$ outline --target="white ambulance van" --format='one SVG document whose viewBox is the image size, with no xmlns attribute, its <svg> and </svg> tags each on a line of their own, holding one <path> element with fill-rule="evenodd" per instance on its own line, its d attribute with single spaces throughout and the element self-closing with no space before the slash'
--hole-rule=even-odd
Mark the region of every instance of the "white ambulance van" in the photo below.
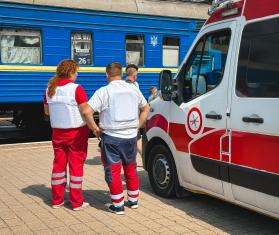
<svg viewBox="0 0 279 235">
<path fill-rule="evenodd" d="M 160 73 L 160 87 L 162 96 L 151 102 L 151 110 L 146 126 L 146 134 L 143 145 L 144 149 L 143 160 L 145 168 L 148 172 L 151 184 L 156 194 L 165 197 L 170 197 L 181 192 L 181 187 L 190 191 L 205 193 L 279 219 L 279 0 L 228 0 L 215 2 L 210 10 L 211 14 L 189 51 L 177 74 L 173 78 L 171 71 L 165 70 Z"/>
</svg>

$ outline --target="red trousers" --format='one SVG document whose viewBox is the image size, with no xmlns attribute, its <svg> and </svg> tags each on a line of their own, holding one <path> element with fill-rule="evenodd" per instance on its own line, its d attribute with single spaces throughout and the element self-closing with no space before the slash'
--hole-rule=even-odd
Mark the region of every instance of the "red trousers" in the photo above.
<svg viewBox="0 0 279 235">
<path fill-rule="evenodd" d="M 109 169 L 105 171 L 109 171 L 110 171 L 111 176 L 111 180 L 108 184 L 110 190 L 111 198 L 112 203 L 116 206 L 122 206 L 124 203 L 124 198 L 122 181 L 121 174 L 121 166 L 123 166 L 124 173 L 126 180 L 127 192 L 128 200 L 132 202 L 137 201 L 138 201 L 139 195 L 139 178 L 137 174 L 136 167 L 136 162 L 133 162 L 127 165 L 119 163 L 110 164 L 106 167 Z M 108 172 L 105 173 L 110 174 Z"/>
<path fill-rule="evenodd" d="M 52 137 L 52 141 L 54 152 L 54 157 L 52 175 L 51 183 L 52 189 L 52 205 L 58 205 L 64 202 L 64 198 L 65 188 L 67 181 L 67 166 L 69 163 L 70 183 L 70 197 L 69 199 L 73 209 L 82 205 L 84 200 L 82 192 L 83 170 L 84 163 L 87 157 L 88 139 L 89 129 L 88 131 L 87 125 L 83 127 L 70 129 L 53 129 Z"/>
</svg>

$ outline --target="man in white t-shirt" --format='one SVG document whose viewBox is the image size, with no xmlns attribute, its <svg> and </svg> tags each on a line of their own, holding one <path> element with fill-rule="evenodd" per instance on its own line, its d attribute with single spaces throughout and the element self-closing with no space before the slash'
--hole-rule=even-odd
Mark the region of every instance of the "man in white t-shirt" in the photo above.
<svg viewBox="0 0 279 235">
<path fill-rule="evenodd" d="M 108 85 L 97 90 L 87 104 L 81 107 L 81 111 L 85 117 L 88 125 L 96 136 L 101 136 L 101 143 L 102 159 L 104 166 L 105 174 L 105 178 L 110 190 L 112 204 L 108 206 L 109 211 L 118 214 L 124 214 L 124 197 L 121 176 L 121 167 L 122 165 L 126 179 L 128 198 L 127 205 L 131 208 L 138 208 L 139 186 L 139 178 L 136 169 L 136 158 L 137 152 L 136 148 L 137 134 L 139 128 L 145 124 L 149 110 L 149 105 L 138 88 L 121 79 L 122 71 L 122 66 L 118 63 L 111 63 L 106 68 L 107 78 L 109 82 Z M 99 128 L 94 121 L 93 116 L 93 112 L 99 112 L 100 118 Z"/>
</svg>

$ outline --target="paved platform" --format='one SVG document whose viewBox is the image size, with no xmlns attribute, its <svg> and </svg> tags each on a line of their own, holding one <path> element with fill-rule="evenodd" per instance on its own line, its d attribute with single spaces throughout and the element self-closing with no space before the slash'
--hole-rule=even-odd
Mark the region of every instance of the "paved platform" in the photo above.
<svg viewBox="0 0 279 235">
<path fill-rule="evenodd" d="M 0 145 L 0 234 L 90 234 L 220 234 L 279 234 L 279 222 L 264 216 L 213 198 L 205 196 L 196 195 L 182 199 L 163 199 L 154 195 L 150 186 L 146 172 L 142 168 L 140 160 L 138 170 L 142 182 L 140 206 L 137 210 L 126 209 L 124 216 L 117 216 L 106 211 L 104 206 L 109 200 L 108 189 L 105 183 L 103 170 L 100 159 L 100 155 L 97 149 L 97 140 L 91 139 L 89 149 L 89 155 L 85 167 L 84 195 L 91 206 L 83 211 L 73 212 L 68 205 L 56 211 L 50 207 L 50 175 L 52 159 L 52 148 L 50 142 L 41 143 L 6 145 Z"/>
</svg>

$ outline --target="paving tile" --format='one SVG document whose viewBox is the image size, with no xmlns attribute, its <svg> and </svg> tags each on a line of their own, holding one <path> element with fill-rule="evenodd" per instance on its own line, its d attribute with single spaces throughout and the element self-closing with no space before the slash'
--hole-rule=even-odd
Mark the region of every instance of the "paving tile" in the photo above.
<svg viewBox="0 0 279 235">
<path fill-rule="evenodd" d="M 104 224 L 97 221 L 93 221 L 95 222 L 86 223 L 86 225 L 96 232 L 99 233 L 108 232 L 112 232 L 114 231 L 109 228 Z"/>
<path fill-rule="evenodd" d="M 22 225 L 24 224 L 24 222 L 18 218 L 14 218 L 12 219 L 4 219 L 4 222 L 10 227 L 12 227 Z"/>
<path fill-rule="evenodd" d="M 53 230 L 53 234 L 58 235 L 65 235 L 76 234 L 76 232 L 73 232 L 75 231 L 68 229 L 70 228 L 64 227 L 60 227 L 62 228 L 56 228 Z"/>
<path fill-rule="evenodd" d="M 90 230 L 90 231 L 83 232 L 79 232 L 79 234 L 84 235 L 89 235 L 100 234 L 94 231 Z"/>
<path fill-rule="evenodd" d="M 159 234 L 152 230 L 147 230 L 145 231 L 140 232 L 137 234 L 144 235 L 150 235 Z"/>
<path fill-rule="evenodd" d="M 69 226 L 70 229 L 77 233 L 82 232 L 90 231 L 91 230 L 90 227 L 89 227 L 85 224 L 75 224 L 77 225 L 73 225 Z"/>
<path fill-rule="evenodd" d="M 210 235 L 219 234 L 215 232 L 210 230 L 204 229 L 206 230 L 202 230 L 194 231 L 198 234 L 203 235 Z"/>
<path fill-rule="evenodd" d="M 13 234 L 11 230 L 8 228 L 1 228 L 0 230 L 0 234 L 3 235 L 8 235 Z"/>
<path fill-rule="evenodd" d="M 50 235 L 55 234 L 50 230 L 46 229 L 44 230 L 39 230 L 34 233 L 37 235 Z M 33 232 L 32 234 L 34 234 Z"/>
<path fill-rule="evenodd" d="M 173 235 L 180 234 L 173 231 L 165 231 L 158 234 L 163 235 Z M 187 234 L 188 234 L 188 233 L 187 232 Z"/>
<path fill-rule="evenodd" d="M 10 227 L 10 228 L 14 234 L 33 234 L 32 230 L 28 227 L 26 226 L 28 225 L 19 225 L 21 226 Z"/>
<path fill-rule="evenodd" d="M 27 223 L 27 225 L 32 231 L 36 231 L 48 229 L 48 226 L 42 222 L 38 222 L 40 223 Z"/>
<path fill-rule="evenodd" d="M 0 229 L 8 227 L 7 226 L 7 224 L 5 223 L 3 223 L 5 222 L 0 219 Z"/>
<path fill-rule="evenodd" d="M 65 224 L 62 222 L 58 220 L 51 220 L 53 221 L 49 221 L 47 224 L 48 227 L 55 230 L 55 228 L 65 227 Z"/>
<path fill-rule="evenodd" d="M 1 211 L 0 216 L 1 219 L 14 219 L 18 217 L 16 215 L 13 211 L 9 210 L 4 210 L 6 211 Z"/>
</svg>

